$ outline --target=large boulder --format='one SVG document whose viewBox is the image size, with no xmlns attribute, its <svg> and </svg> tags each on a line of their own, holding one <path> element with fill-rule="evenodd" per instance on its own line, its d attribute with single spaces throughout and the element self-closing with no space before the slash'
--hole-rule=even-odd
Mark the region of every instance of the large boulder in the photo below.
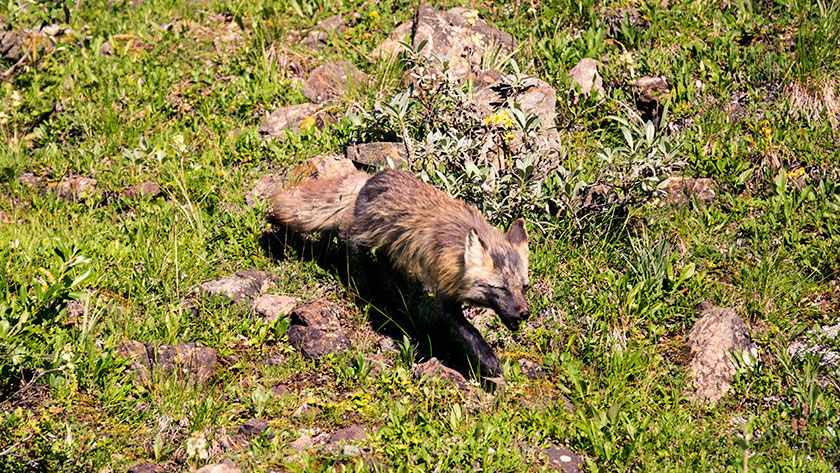
<svg viewBox="0 0 840 473">
<path fill-rule="evenodd" d="M 510 55 L 515 48 L 515 40 L 511 35 L 493 27 L 478 17 L 477 11 L 458 7 L 443 11 L 427 6 L 422 6 L 418 10 L 413 20 L 397 27 L 377 49 L 374 54 L 380 56 L 394 55 L 401 51 L 400 41 L 407 40 L 416 49 L 423 41 L 427 42 L 420 54 L 425 57 L 449 58 L 450 76 L 455 79 L 465 79 L 472 74 L 478 73 L 484 54 L 497 50 L 500 56 Z"/>
</svg>

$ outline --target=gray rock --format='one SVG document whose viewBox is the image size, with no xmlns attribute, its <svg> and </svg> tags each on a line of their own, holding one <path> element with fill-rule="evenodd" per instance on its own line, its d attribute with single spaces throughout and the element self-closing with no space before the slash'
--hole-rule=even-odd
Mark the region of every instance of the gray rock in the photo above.
<svg viewBox="0 0 840 473">
<path fill-rule="evenodd" d="M 754 358 L 755 347 L 750 340 L 749 331 L 741 318 L 731 308 L 717 308 L 704 303 L 698 306 L 698 310 L 702 315 L 690 330 L 688 343 L 692 356 L 689 366 L 695 392 L 690 395 L 690 399 L 696 403 L 708 402 L 715 403 L 724 396 L 729 389 L 734 378 L 736 370 L 732 353 L 739 352 L 746 360 Z"/>
<path fill-rule="evenodd" d="M 128 469 L 126 473 L 164 473 L 164 468 L 156 464 L 146 462 L 148 463 L 143 463 L 137 464 Z"/>
<path fill-rule="evenodd" d="M 666 190 L 667 202 L 677 206 L 684 206 L 689 204 L 692 200 L 695 197 L 700 205 L 708 205 L 712 203 L 715 197 L 714 182 L 711 178 L 688 178 L 672 176 L 669 180 Z"/>
<path fill-rule="evenodd" d="M 149 357 L 147 348 L 143 343 L 130 340 L 116 347 L 117 354 L 122 357 L 127 358 L 131 360 L 131 364 L 128 369 L 132 374 L 137 384 L 144 385 L 149 384 L 151 379 L 151 368 L 153 364 Z"/>
<path fill-rule="evenodd" d="M 583 94 L 590 96 L 594 93 L 596 99 L 601 100 L 605 95 L 605 91 L 603 87 L 603 80 L 598 71 L 599 62 L 591 58 L 583 58 L 569 71 L 568 75 L 572 81 L 578 85 Z"/>
<path fill-rule="evenodd" d="M 349 146 L 346 151 L 346 157 L 353 162 L 377 168 L 387 166 L 389 158 L 394 166 L 398 168 L 408 160 L 406 150 L 403 143 L 391 142 L 376 142 Z"/>
<path fill-rule="evenodd" d="M 197 470 L 196 473 L 242 473 L 242 470 L 237 467 L 231 465 L 226 463 L 215 464 L 207 465 Z"/>
<path fill-rule="evenodd" d="M 304 433 L 303 435 L 290 444 L 291 448 L 298 452 L 309 449 L 313 446 L 313 442 L 310 436 Z"/>
<path fill-rule="evenodd" d="M 549 467 L 565 473 L 576 473 L 581 472 L 584 461 L 583 457 L 566 446 L 551 445 L 541 452 L 547 457 Z"/>
<path fill-rule="evenodd" d="M 345 175 L 356 171 L 356 168 L 350 160 L 341 155 L 335 154 L 330 155 L 321 155 L 310 158 L 305 164 L 305 168 L 303 173 L 298 173 L 307 177 L 311 176 L 324 177 L 335 177 Z"/>
<path fill-rule="evenodd" d="M 247 437 L 251 437 L 259 435 L 263 433 L 268 427 L 268 423 L 262 420 L 251 418 L 244 423 L 240 426 L 237 433 Z"/>
<path fill-rule="evenodd" d="M 176 346 L 151 342 L 145 343 L 130 340 L 116 347 L 117 353 L 121 356 L 128 358 L 132 361 L 129 371 L 133 374 L 136 383 L 149 386 L 153 379 L 152 372 L 156 370 L 161 373 L 172 376 L 182 376 L 188 385 L 193 383 L 204 384 L 211 376 L 217 360 L 216 350 L 204 347 L 199 347 L 194 343 L 183 343 Z"/>
<path fill-rule="evenodd" d="M 545 374 L 542 365 L 540 364 L 524 358 L 518 360 L 519 364 L 520 370 L 524 375 L 530 379 L 536 379 L 545 377 Z"/>
<path fill-rule="evenodd" d="M 302 104 L 292 105 L 279 108 L 270 114 L 263 122 L 258 130 L 260 134 L 264 139 L 277 138 L 282 138 L 284 130 L 294 133 L 299 133 L 302 122 L 311 117 L 315 119 L 312 125 L 319 128 L 323 127 L 325 122 L 322 114 L 318 113 L 320 109 L 318 105 L 310 103 L 304 103 Z"/>
<path fill-rule="evenodd" d="M 413 20 L 398 26 L 376 50 L 374 56 L 385 57 L 399 53 L 402 49 L 398 42 L 407 38 L 415 48 L 423 41 L 428 42 L 420 54 L 425 57 L 437 56 L 441 58 L 449 57 L 450 75 L 455 79 L 465 79 L 472 74 L 479 72 L 482 59 L 486 52 L 497 49 L 501 57 L 511 54 L 515 48 L 515 41 L 512 36 L 491 26 L 485 21 L 477 17 L 474 11 L 457 7 L 444 12 L 428 6 L 420 6 Z"/>
<path fill-rule="evenodd" d="M 341 61 L 324 64 L 313 70 L 301 89 L 302 94 L 311 101 L 318 104 L 340 100 L 344 94 L 353 88 L 365 87 L 369 77 L 348 61 Z"/>
<path fill-rule="evenodd" d="M 326 46 L 331 36 L 336 33 L 342 33 L 345 29 L 343 18 L 339 15 L 334 15 L 318 23 L 313 29 L 302 41 L 303 45 L 311 49 L 317 49 Z"/>
<path fill-rule="evenodd" d="M 274 295 L 262 295 L 254 299 L 251 305 L 254 310 L 266 323 L 270 323 L 291 312 L 299 303 L 299 299 L 293 297 Z"/>
<path fill-rule="evenodd" d="M 455 387 L 462 391 L 470 391 L 472 387 L 463 375 L 459 372 L 451 368 L 444 366 L 438 359 L 434 357 L 423 363 L 415 364 L 411 373 L 415 379 L 421 379 L 424 377 L 444 379 L 452 382 Z"/>
<path fill-rule="evenodd" d="M 253 188 L 245 197 L 246 204 L 252 207 L 256 206 L 257 202 L 263 200 L 267 200 L 275 193 L 283 188 L 286 180 L 280 173 L 270 173 L 265 175 L 255 183 Z"/>
<path fill-rule="evenodd" d="M 325 299 L 319 299 L 298 306 L 291 312 L 291 322 L 287 331 L 287 335 L 290 343 L 301 351 L 304 356 L 309 359 L 317 359 L 329 353 L 334 353 L 344 351 L 350 348 L 350 343 L 339 323 L 337 316 L 337 308 Z"/>
<path fill-rule="evenodd" d="M 97 196 L 97 191 L 96 186 L 97 180 L 93 178 L 78 176 L 67 176 L 60 182 L 53 184 L 48 184 L 45 189 L 47 192 L 51 192 L 58 197 L 65 200 L 74 201 L 80 201 Z"/>
<path fill-rule="evenodd" d="M 215 349 L 198 346 L 194 343 L 181 343 L 176 346 L 163 344 L 146 343 L 149 359 L 154 360 L 156 369 L 164 373 L 171 374 L 183 375 L 188 382 L 195 382 L 203 385 L 211 376 L 217 360 L 217 353 Z"/>
<path fill-rule="evenodd" d="M 352 445 L 344 445 L 342 452 L 343 455 L 348 456 L 357 457 L 362 455 L 361 449 L 359 447 Z"/>
<path fill-rule="evenodd" d="M 364 440 L 368 437 L 363 426 L 354 423 L 347 427 L 334 432 L 330 437 L 328 443 L 330 444 L 356 442 Z"/>
<path fill-rule="evenodd" d="M 638 112 L 644 122 L 651 121 L 658 128 L 662 111 L 661 100 L 668 97 L 670 92 L 670 88 L 665 77 L 661 76 L 647 76 L 638 79 L 634 85 L 633 92 Z"/>
<path fill-rule="evenodd" d="M 222 295 L 236 302 L 242 302 L 250 300 L 266 290 L 276 280 L 276 276 L 254 269 L 243 271 L 200 283 L 198 287 L 200 291 L 206 294 Z"/>
<path fill-rule="evenodd" d="M 26 56 L 35 53 L 38 55 L 46 51 L 52 50 L 55 44 L 59 42 L 61 37 L 72 33 L 72 31 L 58 25 L 51 25 L 40 28 L 12 31 L 0 30 L 0 57 L 10 62 L 17 62 Z"/>
<path fill-rule="evenodd" d="M 154 197 L 160 195 L 162 191 L 158 183 L 154 181 L 147 181 L 131 187 L 120 194 L 125 198 L 131 200 L 140 197 Z"/>
</svg>

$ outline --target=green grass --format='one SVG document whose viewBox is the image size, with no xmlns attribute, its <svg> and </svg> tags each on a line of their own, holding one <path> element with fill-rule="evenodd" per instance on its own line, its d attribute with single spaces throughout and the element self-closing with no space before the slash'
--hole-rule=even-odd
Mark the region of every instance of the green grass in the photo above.
<svg viewBox="0 0 840 473">
<path fill-rule="evenodd" d="M 54 45 L 21 62 L 0 60 L 0 128 L 0 453 L 1 471 L 124 471 L 133 464 L 151 460 L 175 472 L 230 458 L 245 471 L 366 471 L 368 463 L 316 449 L 294 457 L 289 445 L 306 432 L 314 438 L 356 422 L 369 427 L 368 452 L 397 471 L 541 471 L 540 447 L 564 443 L 587 458 L 587 471 L 839 471 L 838 367 L 787 352 L 791 340 L 811 340 L 836 353 L 840 345 L 810 329 L 840 323 L 840 145 L 829 107 L 807 108 L 789 91 L 796 86 L 837 88 L 836 32 L 829 28 L 838 8 L 830 1 L 824 10 L 801 3 L 733 1 L 727 10 L 712 2 L 570 2 L 477 5 L 481 17 L 517 37 L 519 68 L 556 86 L 565 175 L 531 175 L 522 165 L 488 197 L 480 188 L 481 176 L 458 161 L 423 168 L 430 180 L 474 201 L 503 227 L 520 215 L 530 220 L 532 319 L 514 337 L 496 319 L 481 327 L 506 362 L 507 386 L 480 401 L 444 383 L 410 377 L 410 344 L 428 356 L 428 340 L 410 339 L 385 370 L 374 372 L 358 355 L 378 352 L 378 308 L 368 302 L 345 265 L 320 264 L 320 246 L 310 242 L 272 259 L 263 248 L 266 202 L 250 208 L 243 198 L 261 176 L 378 136 L 397 137 L 402 126 L 418 141 L 441 126 L 430 119 L 444 102 L 415 106 L 402 118 L 376 107 L 398 94 L 405 64 L 376 61 L 370 54 L 395 26 L 411 17 L 415 3 L 301 0 L 255 2 L 150 0 L 136 8 L 100 0 L 89 2 L 11 2 L 0 6 L 0 23 L 12 31 L 57 23 L 71 30 Z M 651 148 L 667 139 L 684 163 L 683 175 L 714 178 L 717 196 L 712 206 L 675 208 L 631 198 L 621 214 L 573 216 L 561 206 L 577 182 L 595 183 L 605 163 L 597 156 L 609 147 L 633 164 L 652 157 Z M 287 345 L 282 323 L 262 324 L 247 307 L 192 293 L 200 281 L 254 267 L 279 277 L 271 292 L 308 300 L 324 296 L 342 307 L 353 350 L 313 363 Z M 747 323 L 759 348 L 761 362 L 741 366 L 731 392 L 717 406 L 694 406 L 687 398 L 686 336 L 697 316 L 692 309 L 701 300 L 734 308 Z M 256 131 L 263 117 L 277 107 L 304 102 L 291 62 L 308 72 L 325 61 L 347 59 L 375 79 L 335 109 L 336 122 L 275 142 L 264 142 Z M 219 364 L 206 387 L 189 386 L 163 375 L 148 387 L 134 384 L 115 348 L 127 340 L 195 343 L 218 350 Z M 631 150 L 615 116 L 626 117 L 636 78 L 662 73 L 671 85 L 667 116 L 653 146 Z M 566 73 L 582 57 L 599 57 L 607 95 L 601 102 L 574 98 Z M 70 174 L 96 178 L 97 196 L 73 203 L 19 182 L 25 172 L 53 184 Z M 341 13 L 348 28 L 315 53 L 298 44 L 311 25 Z M 224 449 L 224 438 L 251 416 L 267 420 L 271 430 L 237 449 Z M 160 183 L 163 195 L 127 200 L 119 193 L 148 179 Z M 540 362 L 547 378 L 532 381 L 517 371 L 519 357 Z M 141 48 L 116 47 L 113 55 L 99 55 L 101 45 L 125 34 L 143 43 Z M 477 131 L 469 116 L 455 109 L 453 130 L 466 136 Z M 430 298 L 412 293 L 403 306 L 425 315 Z M 537 182 L 542 192 L 503 202 L 500 197 Z M 744 93 L 743 114 L 729 116 L 724 105 Z M 65 307 L 70 300 L 81 300 L 87 309 L 72 317 Z M 446 159 L 475 151 L 464 143 L 452 147 Z M 185 298 L 199 302 L 200 314 L 183 308 Z M 285 396 L 268 394 L 277 383 L 287 387 Z M 326 250 L 341 263 L 341 246 Z M 367 117 L 355 125 L 345 112 Z M 304 403 L 311 413 L 292 415 Z"/>
</svg>

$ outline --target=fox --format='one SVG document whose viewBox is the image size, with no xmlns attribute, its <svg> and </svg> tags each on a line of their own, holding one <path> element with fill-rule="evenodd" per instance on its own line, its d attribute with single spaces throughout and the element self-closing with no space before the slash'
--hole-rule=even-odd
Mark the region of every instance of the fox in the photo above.
<svg viewBox="0 0 840 473">
<path fill-rule="evenodd" d="M 493 349 L 464 315 L 463 303 L 492 308 L 509 330 L 517 332 L 521 323 L 530 317 L 526 295 L 529 287 L 528 264 L 528 236 L 523 219 L 516 219 L 505 234 L 487 222 L 475 206 L 453 198 L 406 171 L 388 168 L 372 175 L 359 170 L 335 177 L 318 177 L 302 182 L 296 187 L 278 191 L 270 198 L 269 223 L 303 233 L 334 231 L 354 251 L 373 248 L 384 250 L 393 267 L 420 281 L 434 296 L 435 318 L 448 324 L 465 343 L 477 363 L 482 376 L 492 377 L 501 376 L 502 366 Z"/>
</svg>

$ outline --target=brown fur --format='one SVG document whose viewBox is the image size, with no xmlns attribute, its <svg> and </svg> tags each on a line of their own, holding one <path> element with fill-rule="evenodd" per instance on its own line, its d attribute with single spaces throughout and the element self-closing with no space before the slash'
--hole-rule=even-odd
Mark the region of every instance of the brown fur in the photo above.
<svg viewBox="0 0 840 473">
<path fill-rule="evenodd" d="M 393 264 L 408 274 L 421 280 L 435 294 L 440 311 L 458 313 L 443 314 L 464 337 L 480 358 L 491 364 L 490 372 L 499 371 L 498 361 L 492 351 L 464 318 L 457 303 L 470 302 L 493 308 L 511 329 L 516 329 L 520 321 L 528 316 L 527 305 L 524 295 L 528 282 L 527 267 L 528 263 L 527 234 L 522 220 L 517 220 L 506 235 L 487 223 L 475 207 L 454 199 L 404 171 L 387 169 L 372 176 L 360 171 L 336 178 L 311 180 L 290 191 L 283 191 L 273 196 L 270 220 L 301 232 L 324 230 L 338 231 L 354 247 L 383 247 Z"/>
</svg>

